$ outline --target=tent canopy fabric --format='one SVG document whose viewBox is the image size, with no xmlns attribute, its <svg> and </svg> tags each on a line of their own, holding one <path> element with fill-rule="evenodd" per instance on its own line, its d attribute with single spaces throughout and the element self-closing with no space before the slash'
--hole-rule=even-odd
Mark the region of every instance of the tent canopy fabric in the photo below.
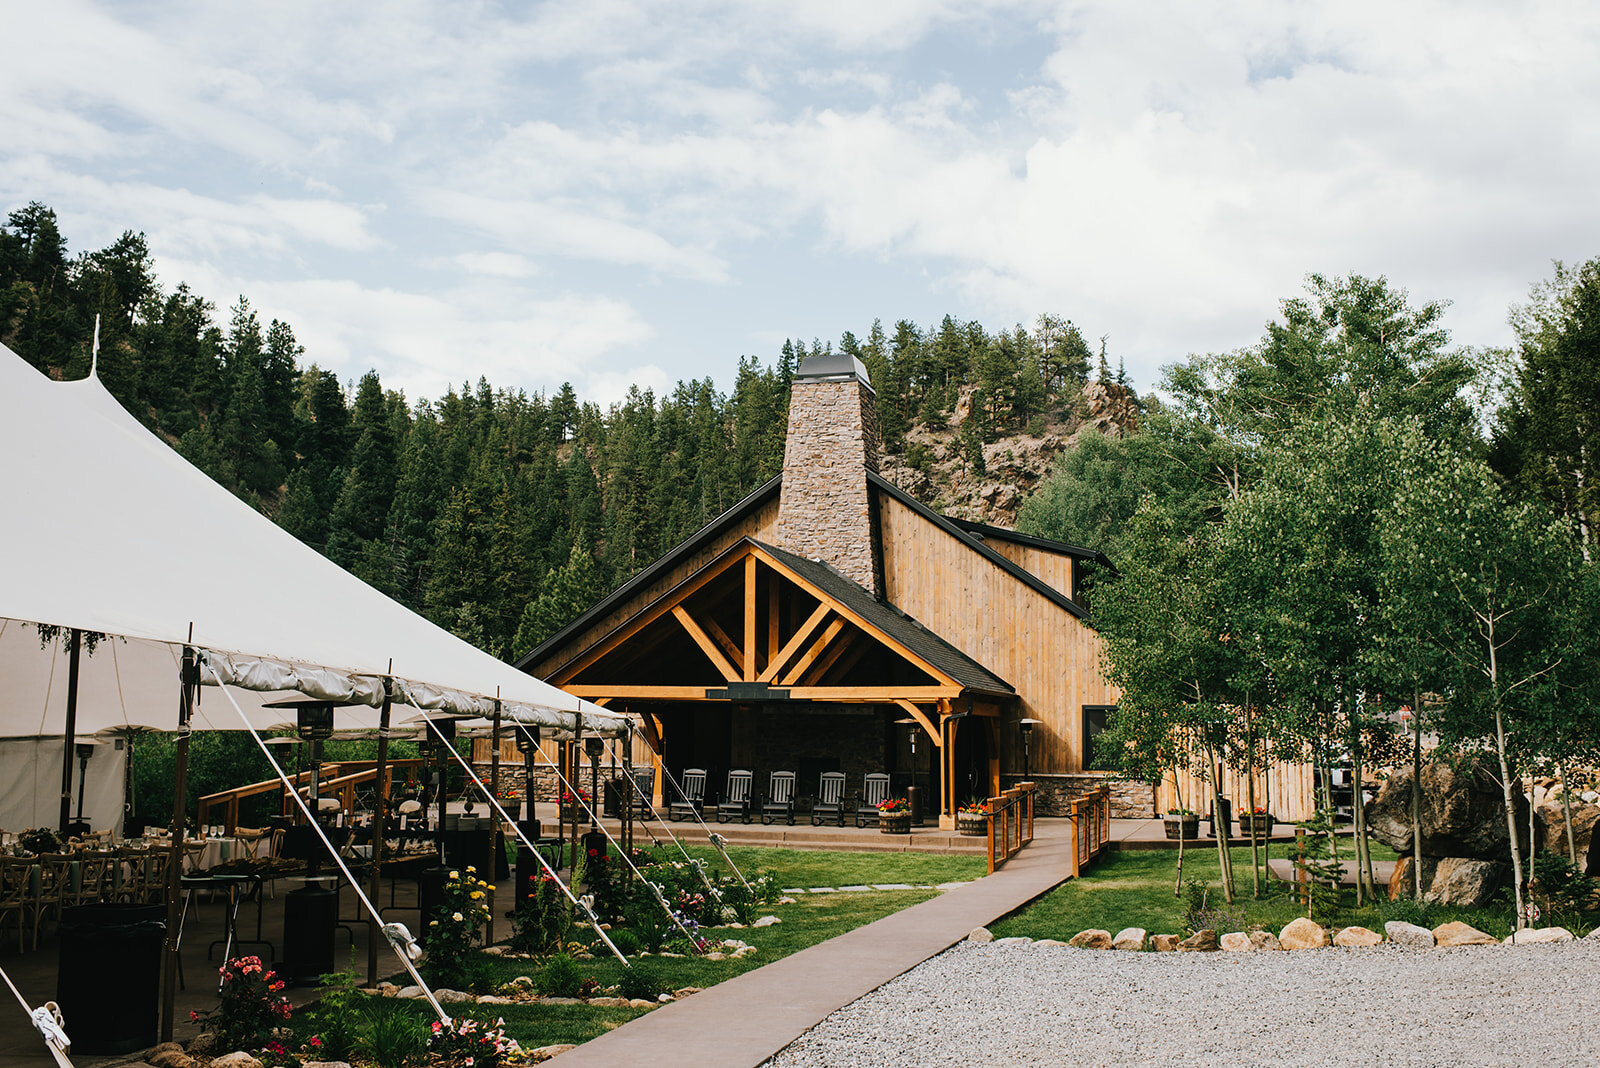
<svg viewBox="0 0 1600 1068">
<path fill-rule="evenodd" d="M 181 649 L 199 649 L 204 684 L 225 683 L 255 727 L 283 720 L 282 712 L 260 706 L 296 694 L 355 704 L 335 712 L 340 729 L 375 727 L 387 677 L 395 681 L 394 705 L 474 717 L 492 715 L 497 697 L 505 718 L 570 730 L 580 712 L 585 733 L 625 731 L 626 720 L 525 674 L 438 627 L 341 569 L 212 481 L 126 412 L 96 378 L 56 384 L 0 345 L 0 483 L 9 511 L 0 536 L 0 738 L 63 734 L 67 686 L 67 631 L 41 631 L 40 624 L 104 635 L 80 656 L 77 734 L 118 726 L 177 727 Z M 239 716 L 221 694 L 211 694 L 194 713 L 196 729 L 243 729 Z"/>
</svg>

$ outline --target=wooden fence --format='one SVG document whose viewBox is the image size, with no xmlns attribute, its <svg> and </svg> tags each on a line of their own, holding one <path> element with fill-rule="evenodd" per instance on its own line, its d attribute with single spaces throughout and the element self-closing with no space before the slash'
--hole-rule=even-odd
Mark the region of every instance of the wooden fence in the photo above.
<svg viewBox="0 0 1600 1068">
<path fill-rule="evenodd" d="M 376 761 L 346 761 L 323 763 L 319 792 L 321 797 L 336 797 L 347 817 L 354 811 L 356 787 L 374 782 L 377 778 Z M 278 778 L 226 790 L 199 798 L 197 824 L 203 828 L 211 821 L 213 808 L 222 810 L 225 835 L 234 834 L 238 824 L 240 799 L 274 791 L 283 792 L 282 782 Z M 388 794 L 396 777 L 403 777 L 412 787 L 418 783 L 423 763 L 419 758 L 389 760 L 385 775 Z M 289 777 L 304 795 L 310 782 L 312 772 L 304 771 Z M 286 793 L 282 799 L 283 813 L 299 815 Z"/>
<path fill-rule="evenodd" d="M 986 806 L 988 817 L 988 873 L 993 872 L 1034 839 L 1035 786 L 1031 783 L 1022 783 L 998 796 L 988 799 Z"/>
<path fill-rule="evenodd" d="M 1104 851 L 1109 841 L 1110 821 L 1110 789 L 1103 786 L 1068 803 L 1073 836 L 1071 875 L 1077 877 L 1080 871 Z"/>
</svg>

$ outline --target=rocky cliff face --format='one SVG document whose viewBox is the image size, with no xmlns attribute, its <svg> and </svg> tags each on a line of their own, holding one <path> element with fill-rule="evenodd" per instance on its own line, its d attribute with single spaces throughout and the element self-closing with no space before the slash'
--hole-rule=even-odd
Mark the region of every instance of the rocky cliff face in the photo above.
<svg viewBox="0 0 1600 1068">
<path fill-rule="evenodd" d="M 917 424 L 906 436 L 903 450 L 884 456 L 882 475 L 943 514 L 1007 528 L 1014 526 L 1019 506 L 1049 474 L 1057 456 L 1088 432 L 1120 437 L 1138 430 L 1139 401 L 1131 389 L 1114 383 L 1086 383 L 1076 404 L 1046 420 L 1037 434 L 1020 433 L 1003 436 L 983 447 L 984 471 L 981 475 L 963 453 L 961 430 L 971 413 L 972 391 L 965 388 L 947 422 L 933 425 Z"/>
</svg>

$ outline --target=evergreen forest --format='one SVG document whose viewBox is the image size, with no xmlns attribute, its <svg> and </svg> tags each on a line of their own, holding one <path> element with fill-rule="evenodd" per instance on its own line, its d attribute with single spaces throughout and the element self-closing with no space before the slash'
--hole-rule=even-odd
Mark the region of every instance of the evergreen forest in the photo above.
<svg viewBox="0 0 1600 1068">
<path fill-rule="evenodd" d="M 709 377 L 678 383 L 668 396 L 636 389 L 604 410 L 565 385 L 549 393 L 479 379 L 430 400 L 385 388 L 376 370 L 351 383 L 317 364 L 286 321 L 263 322 L 245 295 L 223 314 L 182 282 L 166 291 L 156 281 L 146 237 L 130 230 L 102 250 L 71 252 L 52 209 L 35 202 L 11 212 L 0 232 L 0 341 L 54 379 L 77 379 L 89 374 L 96 318 L 99 322 L 98 377 L 127 409 L 211 477 L 305 542 L 374 586 L 497 656 L 513 660 L 601 596 L 779 472 L 782 464 L 789 384 L 802 357 L 836 350 L 862 359 L 876 388 L 886 452 L 899 455 L 915 425 L 944 421 L 964 396 L 971 411 L 960 423 L 960 452 L 981 469 L 983 445 L 1012 432 L 1038 429 L 1074 403 L 1087 379 L 1127 381 L 1068 319 L 1043 314 L 1033 326 L 995 330 L 949 317 L 930 327 L 901 320 L 827 342 L 788 340 L 770 363 L 744 356 L 728 393 Z"/>
</svg>

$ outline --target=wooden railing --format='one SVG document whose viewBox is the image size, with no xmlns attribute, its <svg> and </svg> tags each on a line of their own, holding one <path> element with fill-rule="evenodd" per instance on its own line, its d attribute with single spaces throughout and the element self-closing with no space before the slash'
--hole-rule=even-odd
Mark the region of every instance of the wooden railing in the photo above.
<svg viewBox="0 0 1600 1068">
<path fill-rule="evenodd" d="M 319 783 L 319 794 L 323 797 L 337 797 L 347 816 L 352 812 L 355 799 L 355 787 L 376 780 L 377 770 L 375 761 L 328 762 L 322 766 L 323 777 Z M 277 778 L 203 796 L 199 799 L 197 822 L 202 828 L 208 825 L 212 808 L 222 808 L 225 834 L 233 835 L 238 825 L 240 799 L 283 790 L 283 785 Z M 386 794 L 392 789 L 395 778 L 401 775 L 409 782 L 415 782 L 423 762 L 419 759 L 389 760 L 386 772 Z M 309 786 L 311 773 L 307 771 L 290 776 L 290 780 L 303 794 Z M 283 810 L 286 815 L 297 812 L 288 797 L 283 797 Z"/>
<path fill-rule="evenodd" d="M 1035 785 L 1030 782 L 1024 782 L 987 801 L 986 806 L 988 817 L 988 873 L 993 872 L 1034 839 Z"/>
<path fill-rule="evenodd" d="M 1086 795 L 1069 801 L 1069 814 L 1073 840 L 1071 871 L 1073 877 L 1079 876 L 1080 871 L 1104 851 L 1109 841 L 1110 821 L 1110 789 L 1104 785 Z"/>
</svg>

